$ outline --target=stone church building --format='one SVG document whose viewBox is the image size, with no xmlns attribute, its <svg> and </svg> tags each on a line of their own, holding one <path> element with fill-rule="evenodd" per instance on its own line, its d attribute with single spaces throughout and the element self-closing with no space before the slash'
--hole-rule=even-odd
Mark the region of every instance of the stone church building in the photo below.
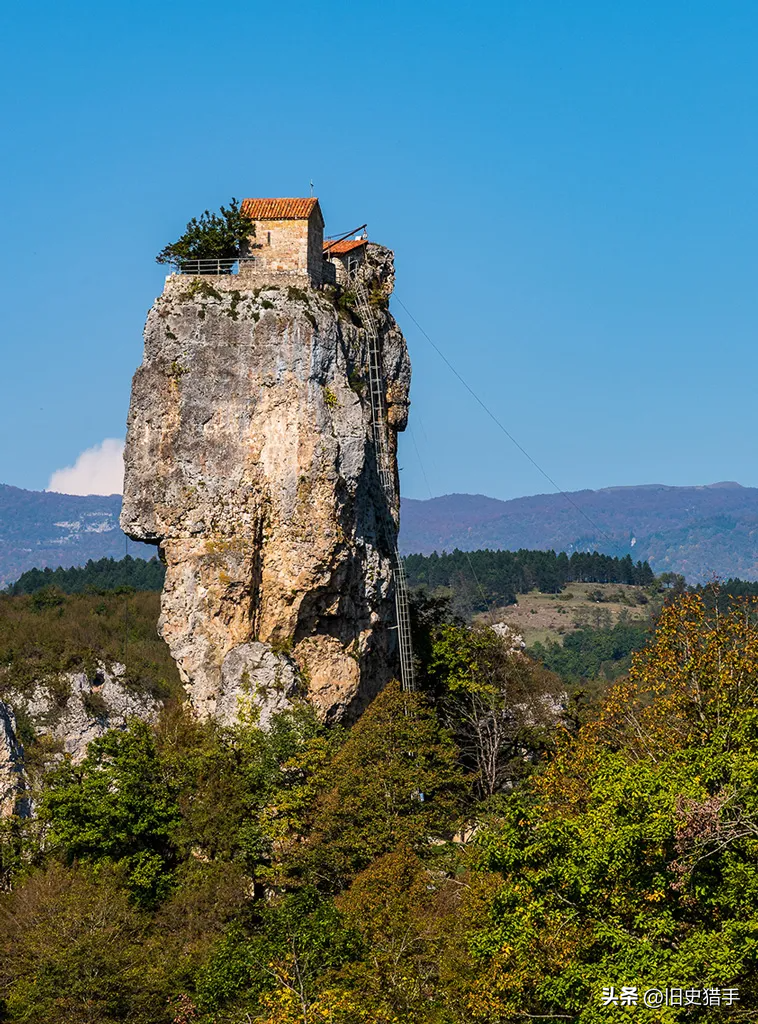
<svg viewBox="0 0 758 1024">
<path fill-rule="evenodd" d="M 317 197 L 297 198 L 247 198 L 242 201 L 241 212 L 254 222 L 255 230 L 243 255 L 250 261 L 245 268 L 247 273 L 261 279 L 272 280 L 284 279 L 297 283 L 301 282 L 317 288 L 326 283 L 346 284 L 349 274 L 364 262 L 367 238 L 363 237 L 324 241 L 324 220 Z"/>
</svg>

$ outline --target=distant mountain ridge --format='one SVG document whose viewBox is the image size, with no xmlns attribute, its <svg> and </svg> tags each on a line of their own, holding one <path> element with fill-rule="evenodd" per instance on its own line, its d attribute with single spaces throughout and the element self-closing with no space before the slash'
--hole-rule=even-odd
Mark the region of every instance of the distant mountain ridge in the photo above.
<svg viewBox="0 0 758 1024">
<path fill-rule="evenodd" d="M 107 557 L 122 558 L 125 552 L 126 539 L 118 524 L 121 502 L 121 495 L 99 496 L 78 496 L 25 490 L 0 483 L 0 588 L 15 581 L 25 570 L 36 568 L 81 565 L 92 559 Z M 129 541 L 129 554 L 150 559 L 156 552 L 154 548 Z"/>
<path fill-rule="evenodd" d="M 487 548 L 517 549 L 591 550 L 648 561 L 655 572 L 682 572 L 691 583 L 702 582 L 715 576 L 758 580 L 758 489 L 729 482 L 693 487 L 676 487 L 654 484 L 531 496 L 504 501 L 482 495 L 452 494 L 426 500 L 403 499 L 400 544 L 403 554 Z M 125 538 L 118 525 L 120 495 L 86 497 L 31 491 L 0 484 L 0 587 L 6 586 L 30 568 L 82 565 L 89 559 L 124 556 Z M 153 547 L 129 542 L 129 554 L 149 558 L 156 553 Z"/>
<path fill-rule="evenodd" d="M 595 550 L 619 556 L 630 554 L 636 560 L 648 560 L 655 573 L 672 571 L 684 574 L 690 582 L 703 582 L 715 576 L 758 580 L 758 488 L 749 488 L 733 482 L 709 485 L 681 488 L 655 484 L 579 491 L 568 494 L 545 494 L 503 501 L 480 495 L 453 494 L 427 500 L 403 499 L 400 544 L 403 553 L 429 553 L 442 550 L 492 548 L 511 549 Z"/>
</svg>

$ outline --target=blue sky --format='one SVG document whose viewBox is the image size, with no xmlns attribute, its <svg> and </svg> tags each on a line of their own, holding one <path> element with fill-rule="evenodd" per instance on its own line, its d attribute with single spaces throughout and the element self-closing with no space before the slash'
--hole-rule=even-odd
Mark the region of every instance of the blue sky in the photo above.
<svg viewBox="0 0 758 1024">
<path fill-rule="evenodd" d="M 131 374 L 140 360 L 142 321 L 164 278 L 153 256 L 192 216 L 233 196 L 306 194 L 312 177 L 332 234 L 368 220 L 370 236 L 396 250 L 398 297 L 534 459 L 565 489 L 653 482 L 688 484 L 728 479 L 758 486 L 754 415 L 758 320 L 758 77 L 754 72 L 758 5 L 737 0 L 639 3 L 550 0 L 429 4 L 133 2 L 4 4 L 0 24 L 4 214 L 0 482 L 44 488 L 51 474 L 103 439 L 123 437 Z M 402 483 L 406 496 L 477 491 L 504 498 L 550 490 L 550 485 L 492 424 L 396 305 L 414 363 L 411 427 L 401 446 Z"/>
</svg>

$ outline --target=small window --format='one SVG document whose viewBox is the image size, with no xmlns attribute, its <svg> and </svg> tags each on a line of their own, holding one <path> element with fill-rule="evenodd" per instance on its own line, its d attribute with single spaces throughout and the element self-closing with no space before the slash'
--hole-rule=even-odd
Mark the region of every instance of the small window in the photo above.
<svg viewBox="0 0 758 1024">
<path fill-rule="evenodd" d="M 267 244 L 270 245 L 271 243 L 271 233 L 269 230 L 267 233 Z"/>
</svg>

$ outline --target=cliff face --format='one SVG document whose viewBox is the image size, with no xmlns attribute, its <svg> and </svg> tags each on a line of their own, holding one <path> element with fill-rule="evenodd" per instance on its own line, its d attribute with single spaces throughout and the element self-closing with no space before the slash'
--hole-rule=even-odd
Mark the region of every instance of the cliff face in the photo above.
<svg viewBox="0 0 758 1024">
<path fill-rule="evenodd" d="M 92 678 L 85 672 L 62 673 L 55 681 L 55 689 L 50 687 L 50 680 L 40 682 L 24 692 L 7 692 L 13 710 L 22 712 L 37 738 L 46 738 L 50 752 L 69 755 L 74 764 L 80 763 L 86 756 L 88 744 L 111 729 L 125 730 L 130 719 L 138 718 L 151 723 L 157 719 L 162 704 L 150 696 L 132 691 L 124 682 L 124 665 L 117 663 L 107 665 L 101 663 Z M 60 700 L 61 689 L 66 692 L 65 700 Z"/>
<path fill-rule="evenodd" d="M 367 334 L 346 293 L 271 287 L 240 275 L 221 278 L 170 277 L 146 320 L 144 360 L 134 377 L 127 433 L 122 527 L 132 538 L 159 545 L 167 568 L 160 625 L 197 712 L 229 721 L 237 715 L 240 698 L 249 697 L 265 718 L 299 688 L 305 691 L 326 720 L 358 711 L 397 670 L 390 560 L 398 513 L 397 481 L 388 501 L 379 484 L 371 435 Z M 394 277 L 391 252 L 371 244 L 365 273 L 380 339 L 388 408 L 389 444 L 394 461 L 396 434 L 406 424 L 410 369 L 404 338 L 386 308 Z"/>
<path fill-rule="evenodd" d="M 12 707 L 0 700 L 0 819 L 8 817 L 15 813 L 24 813 L 26 809 L 18 806 L 24 802 L 25 782 L 23 771 L 23 749 L 16 736 L 16 720 Z"/>
<path fill-rule="evenodd" d="M 92 678 L 86 673 L 61 673 L 53 677 L 42 678 L 31 686 L 14 689 L 12 671 L 0 675 L 0 820 L 14 813 L 24 816 L 32 812 L 33 795 L 45 770 L 66 754 L 75 765 L 84 760 L 89 743 L 111 729 L 124 730 L 134 717 L 150 722 L 157 720 L 160 709 L 159 702 L 147 695 L 134 692 L 124 682 L 124 665 L 100 663 Z M 17 719 L 22 717 L 28 734 L 40 742 L 30 763 L 25 762 L 24 749 L 18 737 Z"/>
</svg>

